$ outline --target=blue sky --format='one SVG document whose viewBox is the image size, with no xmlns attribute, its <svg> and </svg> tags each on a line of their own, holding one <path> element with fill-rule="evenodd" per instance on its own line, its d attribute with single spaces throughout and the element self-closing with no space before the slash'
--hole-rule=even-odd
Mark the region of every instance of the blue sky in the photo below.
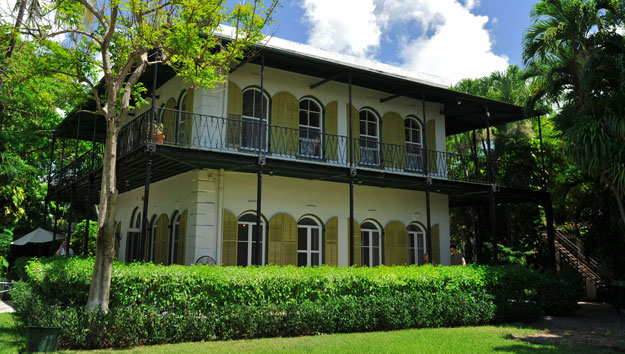
<svg viewBox="0 0 625 354">
<path fill-rule="evenodd" d="M 438 76 L 445 81 L 455 82 L 464 77 L 480 77 L 496 70 L 504 70 L 508 64 L 522 65 L 522 36 L 530 21 L 529 14 L 532 7 L 539 0 L 284 0 L 276 16 L 277 22 L 270 30 L 275 36 L 329 50 L 366 58 L 402 67 L 406 69 Z"/>
</svg>

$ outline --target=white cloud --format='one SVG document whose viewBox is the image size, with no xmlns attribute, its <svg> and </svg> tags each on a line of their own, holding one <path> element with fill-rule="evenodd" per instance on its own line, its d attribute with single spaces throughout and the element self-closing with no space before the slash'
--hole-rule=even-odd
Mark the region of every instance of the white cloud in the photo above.
<svg viewBox="0 0 625 354">
<path fill-rule="evenodd" d="M 379 26 L 376 22 L 375 7 L 373 0 L 303 0 L 301 4 L 306 14 L 304 19 L 310 26 L 308 44 L 324 49 L 332 50 L 363 57 L 370 56 L 379 45 L 381 33 Z"/>
<path fill-rule="evenodd" d="M 463 78 L 473 78 L 487 75 L 494 71 L 505 70 L 510 61 L 505 55 L 498 55 L 493 52 L 490 33 L 485 27 L 489 20 L 487 16 L 479 16 L 470 12 L 479 6 L 479 0 L 336 0 L 303 0 L 302 6 L 305 10 L 306 22 L 310 23 L 309 44 L 323 48 L 359 56 L 371 56 L 379 50 L 381 39 L 397 41 L 398 51 L 397 55 L 402 66 L 406 69 L 439 76 L 455 82 Z M 418 34 L 414 34 L 414 27 L 422 31 Z"/>
</svg>

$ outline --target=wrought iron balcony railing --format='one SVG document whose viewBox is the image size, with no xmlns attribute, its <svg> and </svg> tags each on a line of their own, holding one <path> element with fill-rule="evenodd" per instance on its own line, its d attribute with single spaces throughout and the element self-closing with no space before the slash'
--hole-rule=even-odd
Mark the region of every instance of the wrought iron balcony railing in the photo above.
<svg viewBox="0 0 625 354">
<path fill-rule="evenodd" d="M 295 160 L 335 166 L 350 167 L 349 138 L 345 136 L 330 134 L 312 128 L 286 127 L 261 123 L 259 119 L 233 117 L 227 118 L 158 108 L 153 120 L 150 110 L 139 116 L 123 127 L 119 134 L 117 156 L 120 157 L 150 143 L 246 155 L 258 155 L 260 145 L 263 154 L 270 158 Z M 489 183 L 487 159 L 483 156 L 471 156 L 447 152 L 426 150 L 417 145 L 411 144 L 400 145 L 384 143 L 372 138 L 352 139 L 353 163 L 359 168 L 418 175 L 424 175 L 425 152 L 428 158 L 429 174 L 434 177 L 463 181 L 482 183 Z M 52 185 L 62 185 L 101 166 L 104 146 L 98 145 L 95 149 L 84 154 L 75 161 L 53 175 Z"/>
</svg>

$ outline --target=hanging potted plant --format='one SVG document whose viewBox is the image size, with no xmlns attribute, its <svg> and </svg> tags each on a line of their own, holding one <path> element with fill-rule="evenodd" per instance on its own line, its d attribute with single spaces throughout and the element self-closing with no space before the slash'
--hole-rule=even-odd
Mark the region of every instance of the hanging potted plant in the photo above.
<svg viewBox="0 0 625 354">
<path fill-rule="evenodd" d="M 158 144 L 163 144 L 165 139 L 165 135 L 163 133 L 163 124 L 154 122 L 153 124 L 153 128 L 152 141 Z"/>
</svg>

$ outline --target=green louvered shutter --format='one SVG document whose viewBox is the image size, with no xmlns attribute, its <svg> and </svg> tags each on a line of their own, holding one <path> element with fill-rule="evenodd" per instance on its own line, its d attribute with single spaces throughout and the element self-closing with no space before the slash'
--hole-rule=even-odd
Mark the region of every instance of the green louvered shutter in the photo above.
<svg viewBox="0 0 625 354">
<path fill-rule="evenodd" d="M 338 218 L 334 217 L 327 222 L 325 226 L 325 264 L 332 266 L 338 266 Z"/>
<path fill-rule="evenodd" d="M 270 220 L 269 225 L 268 264 L 285 265 L 297 265 L 297 221 L 289 215 L 284 213 L 276 215 Z"/>
<path fill-rule="evenodd" d="M 352 113 L 352 130 L 353 146 L 353 150 L 354 164 L 359 163 L 360 159 L 360 146 L 359 142 L 360 134 L 360 124 L 359 113 L 357 109 L 353 106 L 351 107 Z M 346 123 L 347 129 L 346 134 L 349 140 L 349 116 L 350 108 L 348 103 L 346 106 Z M 347 150 L 345 154 L 349 154 L 349 150 Z M 347 161 L 349 161 L 349 156 L 347 156 Z"/>
<path fill-rule="evenodd" d="M 166 111 L 163 112 L 163 133 L 165 136 L 164 142 L 168 143 L 174 143 L 176 138 L 175 135 L 175 127 L 176 119 L 175 104 L 175 100 L 172 96 L 166 103 L 165 107 Z"/>
<path fill-rule="evenodd" d="M 436 135 L 435 120 L 431 120 L 426 123 L 426 137 L 427 149 L 430 151 L 428 157 L 428 165 L 431 173 L 436 174 L 438 171 L 438 154 L 436 153 L 437 149 L 436 140 Z"/>
<path fill-rule="evenodd" d="M 441 264 L 441 260 L 440 237 L 440 224 L 436 224 L 431 227 L 432 253 L 432 261 L 436 264 Z"/>
<path fill-rule="evenodd" d="M 400 221 L 393 221 L 386 226 L 384 232 L 384 251 L 385 257 L 384 264 L 388 266 L 399 265 L 404 265 L 408 263 L 409 257 L 409 249 L 408 230 Z"/>
<path fill-rule="evenodd" d="M 392 112 L 387 112 L 382 119 L 382 135 L 384 167 L 403 170 L 405 167 L 405 130 L 404 121 L 398 113 Z"/>
<path fill-rule="evenodd" d="M 224 209 L 223 213 L 222 228 L 222 264 L 225 266 L 236 266 L 237 264 L 238 229 L 238 221 L 235 215 L 229 211 Z"/>
<path fill-rule="evenodd" d="M 167 264 L 168 245 L 169 235 L 169 220 L 167 214 L 162 214 L 157 220 L 157 231 L 156 238 L 154 246 L 154 264 Z"/>
<path fill-rule="evenodd" d="M 193 117 L 194 107 L 194 89 L 190 88 L 187 92 L 185 99 L 185 104 L 187 113 L 182 113 L 185 114 L 185 124 L 184 143 L 187 145 L 192 145 L 193 129 L 193 123 L 194 115 Z"/>
<path fill-rule="evenodd" d="M 337 134 L 338 134 L 338 123 L 337 125 L 338 117 L 338 105 L 337 101 L 333 101 L 326 106 L 325 111 L 325 123 L 324 128 L 325 132 L 323 144 L 324 144 L 324 154 L 326 159 L 332 161 L 336 161 L 338 157 L 338 153 L 339 145 Z"/>
<path fill-rule="evenodd" d="M 362 238 L 360 226 L 355 219 L 353 224 L 354 230 L 354 243 L 353 248 L 354 260 L 353 265 L 358 266 L 362 266 L 362 261 L 361 236 Z M 349 225 L 349 217 L 348 219 L 348 232 L 347 236 L 348 240 L 348 244 L 349 246 L 350 231 L 351 227 Z M 349 248 L 348 250 L 348 256 L 349 254 Z"/>
<path fill-rule="evenodd" d="M 271 126 L 271 151 L 279 155 L 294 156 L 298 153 L 299 145 L 299 103 L 295 96 L 287 92 L 280 92 L 272 97 Z"/>
<path fill-rule="evenodd" d="M 241 125 L 243 96 L 241 90 L 238 85 L 229 80 L 228 87 L 228 114 L 227 116 L 228 120 L 226 126 L 226 147 L 233 148 L 239 148 L 241 141 Z"/>
<path fill-rule="evenodd" d="M 186 209 L 180 216 L 179 225 L 179 237 L 178 241 L 177 260 L 177 264 L 185 265 L 186 259 L 185 260 L 186 254 L 186 250 L 187 228 L 188 213 Z"/>
</svg>

